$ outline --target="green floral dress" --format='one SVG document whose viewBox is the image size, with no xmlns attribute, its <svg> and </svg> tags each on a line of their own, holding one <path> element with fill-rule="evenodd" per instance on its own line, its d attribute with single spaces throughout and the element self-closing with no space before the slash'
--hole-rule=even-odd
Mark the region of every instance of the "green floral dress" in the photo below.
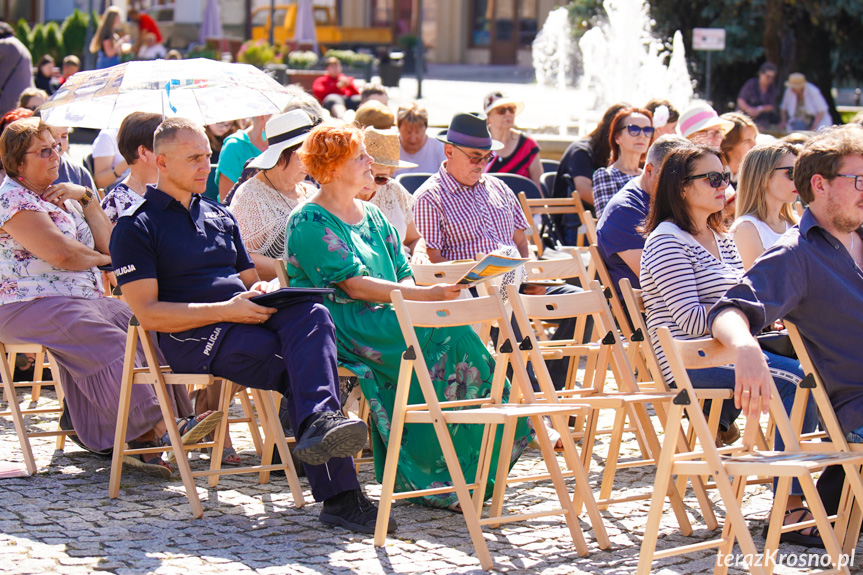
<svg viewBox="0 0 863 575">
<path fill-rule="evenodd" d="M 348 225 L 317 204 L 307 203 L 290 215 L 287 226 L 287 270 L 292 287 L 335 287 L 335 294 L 324 300 L 336 325 L 339 359 L 356 374 L 372 414 L 375 469 L 378 482 L 382 477 L 401 356 L 406 347 L 393 306 L 351 299 L 336 284 L 354 276 L 363 275 L 395 282 L 411 277 L 410 266 L 402 251 L 399 234 L 375 206 L 366 203 L 364 219 L 356 225 Z M 485 346 L 469 326 L 449 328 L 418 328 L 417 335 L 439 399 L 450 400 L 483 397 L 490 394 L 494 362 Z M 432 425 L 409 424 L 404 431 L 395 488 L 404 491 L 452 485 Z M 476 425 L 451 425 L 450 431 L 467 482 L 475 478 L 483 427 Z M 529 442 L 531 430 L 526 420 L 518 424 L 510 465 L 514 464 Z M 456 494 L 426 496 L 416 502 L 437 507 L 446 507 L 457 502 Z M 409 403 L 423 403 L 422 394 L 415 376 L 409 396 Z M 491 496 L 494 482 L 489 479 L 485 497 Z M 491 469 L 497 465 L 496 454 Z"/>
</svg>

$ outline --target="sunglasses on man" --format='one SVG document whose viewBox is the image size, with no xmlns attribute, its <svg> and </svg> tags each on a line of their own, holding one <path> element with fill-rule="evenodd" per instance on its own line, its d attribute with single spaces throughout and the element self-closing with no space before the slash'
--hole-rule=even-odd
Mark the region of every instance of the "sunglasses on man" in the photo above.
<svg viewBox="0 0 863 575">
<path fill-rule="evenodd" d="M 709 184 L 713 188 L 719 188 L 724 185 L 727 186 L 730 184 L 731 176 L 731 172 L 708 172 L 708 173 L 690 176 L 684 178 L 684 181 L 690 181 L 698 179 L 707 179 Z"/>
</svg>

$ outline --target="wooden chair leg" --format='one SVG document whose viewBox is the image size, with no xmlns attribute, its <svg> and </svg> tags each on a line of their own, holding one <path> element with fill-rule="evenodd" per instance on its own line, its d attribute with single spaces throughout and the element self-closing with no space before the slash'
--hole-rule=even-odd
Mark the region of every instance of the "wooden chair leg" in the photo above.
<svg viewBox="0 0 863 575">
<path fill-rule="evenodd" d="M 13 425 L 16 431 L 24 460 L 26 470 L 28 475 L 34 475 L 37 469 L 27 433 L 26 425 L 20 409 L 16 392 L 13 381 L 14 366 L 10 369 L 8 362 L 0 362 L 0 369 L 2 369 L 2 382 L 9 413 L 13 421 Z"/>
<path fill-rule="evenodd" d="M 255 411 L 254 407 L 250 398 L 248 389 L 240 389 L 237 395 L 241 404 L 244 414 L 244 418 L 248 420 L 249 431 L 255 448 L 256 454 L 260 456 L 263 452 L 263 446 L 259 427 L 256 422 Z"/>
</svg>

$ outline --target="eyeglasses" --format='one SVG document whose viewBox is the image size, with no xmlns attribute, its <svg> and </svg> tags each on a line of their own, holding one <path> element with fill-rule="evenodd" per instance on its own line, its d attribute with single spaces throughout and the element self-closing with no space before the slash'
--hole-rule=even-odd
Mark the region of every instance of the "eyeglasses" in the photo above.
<svg viewBox="0 0 863 575">
<path fill-rule="evenodd" d="M 43 159 L 49 159 L 54 152 L 59 156 L 62 148 L 60 143 L 56 143 L 49 147 L 44 148 L 37 150 L 25 152 L 25 154 L 38 154 Z"/>
<path fill-rule="evenodd" d="M 699 179 L 707 179 L 709 184 L 713 188 L 718 188 L 730 185 L 731 172 L 726 172 L 722 173 L 718 172 L 708 172 L 708 173 L 690 176 L 684 178 L 684 181 L 689 181 Z"/>
<path fill-rule="evenodd" d="M 630 136 L 636 137 L 640 134 L 643 133 L 646 137 L 650 138 L 653 134 L 655 132 L 655 128 L 648 126 L 644 126 L 644 127 L 632 124 L 624 126 L 621 130 L 626 129 Z"/>
<path fill-rule="evenodd" d="M 390 181 L 391 177 L 386 175 L 375 175 L 374 177 L 374 181 L 376 185 L 383 185 Z"/>
<path fill-rule="evenodd" d="M 476 165 L 483 163 L 488 163 L 493 160 L 495 155 L 492 153 L 482 156 L 477 157 L 470 154 L 461 149 L 459 146 L 452 146 L 457 149 L 467 156 L 471 164 Z"/>
<path fill-rule="evenodd" d="M 855 180 L 855 189 L 859 191 L 863 191 L 863 175 L 850 175 L 838 174 L 837 177 L 854 178 Z"/>
<path fill-rule="evenodd" d="M 504 105 L 506 106 L 501 106 L 494 108 L 494 112 L 495 111 L 500 114 L 509 113 L 516 114 L 517 107 L 513 105 Z"/>
<path fill-rule="evenodd" d="M 794 170 L 794 166 L 789 166 L 787 167 L 778 167 L 774 169 L 774 171 L 783 170 L 785 170 L 787 175 L 788 179 L 793 181 L 794 177 L 793 174 Z"/>
</svg>

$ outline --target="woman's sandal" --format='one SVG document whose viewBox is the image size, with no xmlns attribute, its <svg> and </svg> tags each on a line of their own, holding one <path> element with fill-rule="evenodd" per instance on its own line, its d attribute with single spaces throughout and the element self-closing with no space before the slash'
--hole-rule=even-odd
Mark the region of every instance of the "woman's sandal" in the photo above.
<svg viewBox="0 0 863 575">
<path fill-rule="evenodd" d="M 780 537 L 780 542 L 790 543 L 807 547 L 824 548 L 824 544 L 821 538 L 817 526 L 813 526 L 804 529 L 782 533 Z M 792 513 L 803 512 L 796 520 L 790 523 L 798 523 L 804 521 L 807 514 L 811 518 L 811 513 L 806 507 L 800 507 L 786 510 L 785 515 L 786 520 Z M 766 538 L 769 528 L 769 520 L 767 525 L 765 525 L 762 531 L 762 536 Z M 803 533 L 808 530 L 808 534 Z"/>
<path fill-rule="evenodd" d="M 223 412 L 219 411 L 208 411 L 198 415 L 185 417 L 177 420 L 178 429 L 182 437 L 182 444 L 187 445 L 198 443 L 207 435 L 217 427 L 223 416 Z M 161 445 L 170 446 L 170 438 L 167 432 L 160 439 Z M 174 450 L 169 450 L 168 462 L 171 463 L 175 460 Z"/>
<path fill-rule="evenodd" d="M 229 466 L 238 466 L 243 462 L 233 446 L 228 447 L 223 447 L 222 454 L 222 464 Z M 205 448 L 201 451 L 205 451 L 211 458 L 212 456 L 213 448 Z M 212 437 L 208 435 L 205 439 L 205 442 L 213 441 Z"/>
<path fill-rule="evenodd" d="M 170 465 L 164 461 L 159 454 L 152 453 L 150 454 L 144 454 L 124 455 L 123 463 L 149 475 L 165 479 L 169 479 L 172 475 L 172 469 Z M 137 449 L 161 446 L 155 442 L 146 442 L 130 441 L 128 444 L 129 449 Z"/>
</svg>

